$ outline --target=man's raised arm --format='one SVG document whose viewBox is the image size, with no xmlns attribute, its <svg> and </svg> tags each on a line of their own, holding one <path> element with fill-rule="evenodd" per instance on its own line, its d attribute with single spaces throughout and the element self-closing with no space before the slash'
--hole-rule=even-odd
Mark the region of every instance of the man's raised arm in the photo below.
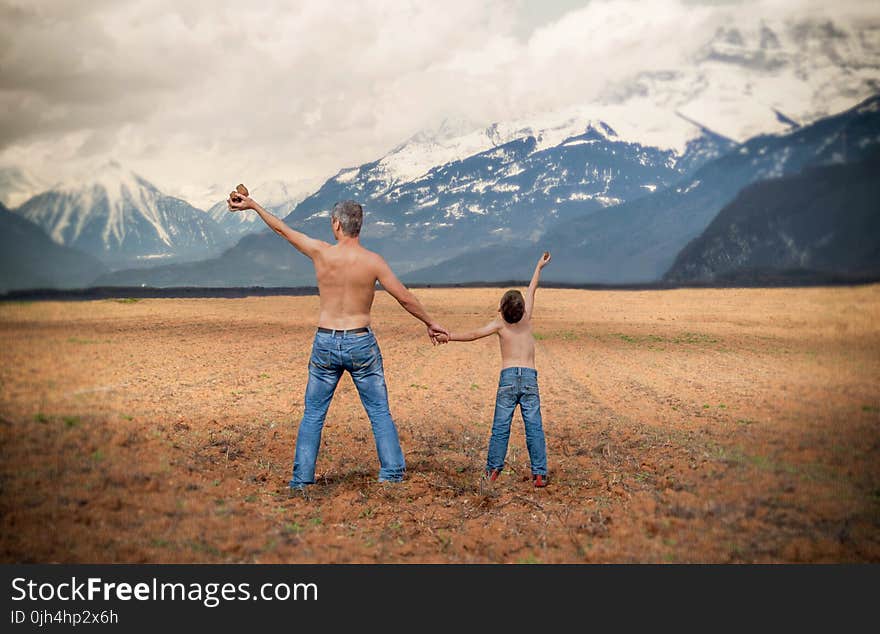
<svg viewBox="0 0 880 634">
<path fill-rule="evenodd" d="M 421 321 L 427 326 L 428 334 L 434 344 L 438 343 L 437 337 L 441 334 L 448 337 L 448 331 L 432 319 L 413 293 L 402 284 L 381 256 L 376 256 L 378 261 L 377 266 L 377 279 L 385 290 L 396 299 L 401 306 L 408 312 Z"/>
<path fill-rule="evenodd" d="M 326 242 L 313 238 L 301 232 L 294 230 L 281 220 L 266 210 L 250 197 L 237 194 L 239 201 L 234 201 L 231 197 L 226 201 L 230 211 L 238 211 L 252 209 L 256 211 L 261 218 L 270 228 L 289 242 L 298 250 L 309 258 L 313 258 L 317 251 L 328 246 Z"/>
</svg>

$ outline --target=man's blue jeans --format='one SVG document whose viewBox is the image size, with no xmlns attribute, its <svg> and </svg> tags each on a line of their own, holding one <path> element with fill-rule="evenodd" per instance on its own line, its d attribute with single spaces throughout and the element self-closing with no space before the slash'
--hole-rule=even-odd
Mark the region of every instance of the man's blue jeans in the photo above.
<svg viewBox="0 0 880 634">
<path fill-rule="evenodd" d="M 315 482 L 315 468 L 322 430 L 328 409 L 337 385 L 344 371 L 350 373 L 371 423 L 380 464 L 379 481 L 402 481 L 405 470 L 405 462 L 397 431 L 390 414 L 381 353 L 373 331 L 365 333 L 352 333 L 340 331 L 332 333 L 316 333 L 309 365 L 309 378 L 305 396 L 305 410 L 298 431 L 292 477 L 289 487 L 300 488 Z"/>
<path fill-rule="evenodd" d="M 530 460 L 532 474 L 547 475 L 546 444 L 543 430 L 536 369 L 520 367 L 502 369 L 497 390 L 494 417 L 487 459 L 487 471 L 502 470 L 507 452 L 512 417 L 518 404 L 524 421 L 526 442 Z"/>
</svg>

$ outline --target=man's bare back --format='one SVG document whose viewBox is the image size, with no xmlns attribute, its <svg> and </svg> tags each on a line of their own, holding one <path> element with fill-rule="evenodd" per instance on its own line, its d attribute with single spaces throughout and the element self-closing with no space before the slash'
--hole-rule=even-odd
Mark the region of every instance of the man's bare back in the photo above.
<svg viewBox="0 0 880 634">
<path fill-rule="evenodd" d="M 371 309 L 377 281 L 411 314 L 425 324 L 432 342 L 436 344 L 438 334 L 449 334 L 444 328 L 432 320 L 419 301 L 398 279 L 381 256 L 364 248 L 359 242 L 360 220 L 356 231 L 347 233 L 338 218 L 331 217 L 331 227 L 337 242 L 333 245 L 294 230 L 242 192 L 226 200 L 230 211 L 255 210 L 267 225 L 313 262 L 320 294 L 320 309 L 317 326 L 342 331 L 369 326 Z"/>
<path fill-rule="evenodd" d="M 318 320 L 318 326 L 331 329 L 352 329 L 370 325 L 370 316 L 378 273 L 380 256 L 358 245 L 337 244 L 318 250 L 313 258 L 320 297 L 320 310 Z"/>
</svg>

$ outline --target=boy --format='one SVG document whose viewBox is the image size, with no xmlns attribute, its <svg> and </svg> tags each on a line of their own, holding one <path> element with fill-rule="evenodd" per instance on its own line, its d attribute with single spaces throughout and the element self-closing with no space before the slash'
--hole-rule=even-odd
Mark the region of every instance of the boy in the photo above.
<svg viewBox="0 0 880 634">
<path fill-rule="evenodd" d="M 507 451 L 512 418 L 518 403 L 524 422 L 533 483 L 535 487 L 544 487 L 548 484 L 546 457 L 546 444 L 543 430 L 537 379 L 534 360 L 534 339 L 532 333 L 531 320 L 535 295 L 541 271 L 551 259 L 549 252 L 545 252 L 538 262 L 525 296 L 516 290 L 509 290 L 502 297 L 497 317 L 484 327 L 468 332 L 450 332 L 448 337 L 441 335 L 439 341 L 472 341 L 494 334 L 498 335 L 501 349 L 502 365 L 496 399 L 493 423 L 487 458 L 486 476 L 490 482 L 494 482 L 502 470 Z"/>
</svg>

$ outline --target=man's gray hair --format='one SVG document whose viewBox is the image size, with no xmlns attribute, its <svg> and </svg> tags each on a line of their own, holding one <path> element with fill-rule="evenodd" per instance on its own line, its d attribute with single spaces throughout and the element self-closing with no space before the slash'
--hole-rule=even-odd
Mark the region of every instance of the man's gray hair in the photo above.
<svg viewBox="0 0 880 634">
<path fill-rule="evenodd" d="M 345 200 L 335 204 L 332 211 L 331 217 L 338 220 L 341 225 L 342 231 L 346 236 L 353 237 L 359 236 L 363 219 L 363 209 L 360 204 L 352 200 Z"/>
</svg>

